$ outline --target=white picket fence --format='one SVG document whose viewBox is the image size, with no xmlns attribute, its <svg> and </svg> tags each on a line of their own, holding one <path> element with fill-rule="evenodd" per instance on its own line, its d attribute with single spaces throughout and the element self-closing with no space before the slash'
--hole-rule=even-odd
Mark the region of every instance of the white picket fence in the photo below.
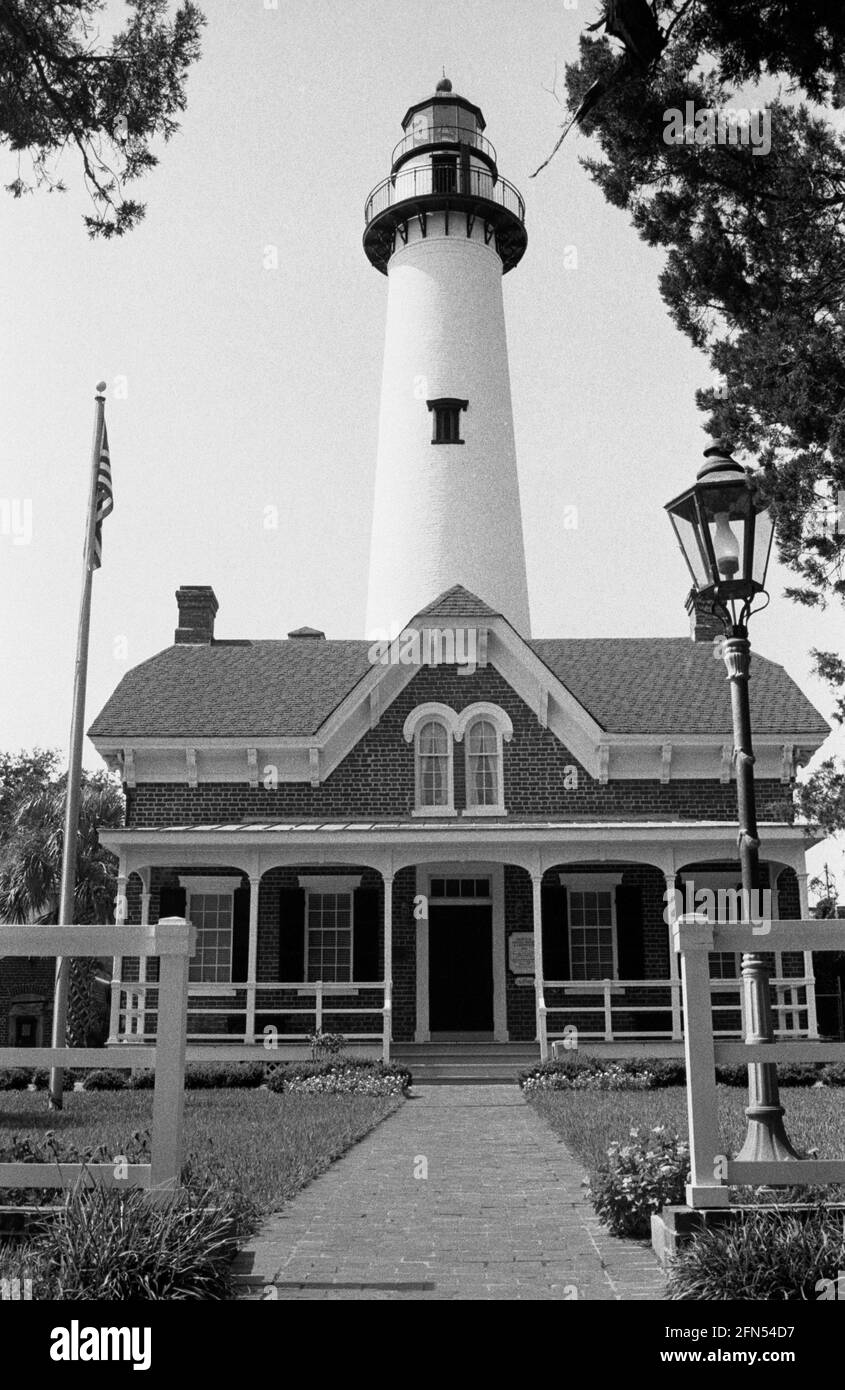
<svg viewBox="0 0 845 1390">
<path fill-rule="evenodd" d="M 188 961 L 195 948 L 195 928 L 184 919 L 171 917 L 149 926 L 96 926 L 74 925 L 50 926 L 0 926 L 0 957 L 113 957 L 117 938 L 124 953 L 143 958 L 160 957 L 159 1024 L 155 1046 L 130 1046 L 131 1066 L 155 1068 L 150 1163 L 0 1163 L 0 1188 L 72 1188 L 84 1174 L 108 1187 L 140 1187 L 159 1197 L 173 1192 L 179 1186 L 183 1157 L 183 1132 Z M 0 1068 L 57 1066 L 78 1069 L 122 1069 L 130 1065 L 129 1057 L 119 1048 L 11 1048 L 0 1048 Z"/>
<path fill-rule="evenodd" d="M 700 916 L 680 916 L 673 925 L 674 946 L 680 957 L 685 1027 L 684 1031 L 691 1166 L 690 1182 L 686 1191 L 687 1205 L 700 1208 L 729 1206 L 731 1186 L 747 1185 L 764 1186 L 821 1185 L 845 1182 L 845 1159 L 827 1160 L 740 1161 L 727 1159 L 722 1151 L 715 1069 L 716 1065 L 784 1062 L 803 1063 L 845 1061 L 845 1042 L 777 1040 L 765 1043 L 721 1040 L 713 1035 L 709 953 L 715 951 L 748 953 L 845 949 L 845 921 L 815 919 L 717 925 Z M 751 1009 L 744 1003 L 743 1016 L 750 1021 Z"/>
</svg>

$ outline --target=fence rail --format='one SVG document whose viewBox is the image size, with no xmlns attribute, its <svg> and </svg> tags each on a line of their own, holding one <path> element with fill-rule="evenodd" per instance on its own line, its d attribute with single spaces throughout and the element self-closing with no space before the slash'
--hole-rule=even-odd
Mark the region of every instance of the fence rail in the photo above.
<svg viewBox="0 0 845 1390">
<path fill-rule="evenodd" d="M 718 925 L 696 915 L 679 917 L 673 926 L 674 947 L 680 958 L 685 1024 L 685 1048 L 691 1172 L 686 1192 L 687 1205 L 698 1208 L 728 1207 L 731 1185 L 791 1186 L 795 1184 L 824 1185 L 845 1182 L 845 1160 L 800 1159 L 739 1161 L 727 1158 L 722 1152 L 715 1072 L 717 1062 L 774 1063 L 781 1061 L 828 1061 L 845 1059 L 845 1043 L 775 1039 L 766 1043 L 752 1038 L 751 1008 L 744 1009 L 747 1042 L 717 1041 L 714 1035 L 710 997 L 709 954 L 714 951 L 732 951 L 756 955 L 765 952 L 843 949 L 845 945 L 845 922 L 812 920 Z"/>
<path fill-rule="evenodd" d="M 83 1177 L 109 1186 L 142 1188 L 162 1200 L 179 1187 L 182 1166 L 188 961 L 195 948 L 195 928 L 183 918 L 166 918 L 154 925 L 121 927 L 121 947 L 141 959 L 160 957 L 159 1027 L 155 1046 L 133 1049 L 133 1062 L 155 1067 L 151 1156 L 149 1164 L 126 1164 L 117 1159 L 113 1164 L 61 1164 L 0 1163 L 0 1188 L 15 1189 L 39 1187 L 71 1188 Z M 42 956 L 71 958 L 112 956 L 115 946 L 114 926 L 63 925 L 46 927 L 0 926 L 0 957 Z M 78 1048 L 0 1048 L 0 1067 L 14 1067 L 29 1061 L 41 1066 L 118 1069 L 127 1064 L 118 1050 Z"/>
</svg>

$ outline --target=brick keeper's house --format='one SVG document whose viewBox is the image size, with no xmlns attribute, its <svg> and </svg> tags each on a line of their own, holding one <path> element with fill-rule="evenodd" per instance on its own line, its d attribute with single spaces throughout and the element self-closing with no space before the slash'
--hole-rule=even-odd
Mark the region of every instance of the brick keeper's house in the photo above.
<svg viewBox="0 0 845 1390">
<path fill-rule="evenodd" d="M 691 634 L 668 639 L 531 637 L 502 299 L 502 280 L 526 250 L 525 213 L 521 195 L 500 175 L 481 112 L 444 82 L 407 112 L 388 175 L 366 201 L 364 248 L 373 265 L 388 277 L 387 321 L 366 638 L 336 641 L 307 626 L 276 640 L 218 637 L 212 587 L 180 588 L 175 643 L 127 674 L 89 731 L 108 766 L 121 772 L 127 796 L 126 827 L 102 835 L 121 863 L 111 1041 L 128 1042 L 155 1034 L 157 989 L 120 950 L 120 924 L 185 913 L 198 927 L 198 947 L 190 968 L 189 1042 L 192 1056 L 242 1056 L 276 1038 L 283 1055 L 302 1051 L 315 1028 L 424 1063 L 505 1070 L 576 1025 L 582 1046 L 680 1051 L 682 1003 L 669 923 L 676 892 L 727 889 L 739 886 L 730 706 L 723 662 L 714 658 L 712 621 L 690 604 Z M 794 774 L 829 733 L 827 725 L 782 668 L 754 655 L 751 696 L 764 875 L 775 917 L 807 917 L 806 835 L 789 817 Z M 772 962 L 778 1028 L 814 1038 L 819 1026 L 810 953 L 787 953 Z M 716 1030 L 739 1033 L 739 960 L 720 953 L 711 959 Z"/>
</svg>

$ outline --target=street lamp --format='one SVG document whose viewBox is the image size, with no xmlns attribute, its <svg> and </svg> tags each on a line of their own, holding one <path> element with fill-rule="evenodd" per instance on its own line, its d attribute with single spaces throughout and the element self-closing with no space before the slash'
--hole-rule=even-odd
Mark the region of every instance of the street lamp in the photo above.
<svg viewBox="0 0 845 1390">
<path fill-rule="evenodd" d="M 765 582 L 773 534 L 773 518 L 760 494 L 755 475 L 731 458 L 732 445 L 722 441 L 709 447 L 695 484 L 666 506 L 693 582 L 694 593 L 725 625 L 723 654 L 730 683 L 739 821 L 738 842 L 746 920 L 760 888 L 759 841 L 756 813 L 749 700 L 750 648 L 746 625 L 759 597 L 767 602 Z M 799 1159 L 786 1134 L 779 1097 L 776 1066 L 772 1063 L 749 1064 L 748 1130 L 739 1161 Z M 760 953 L 746 953 L 742 959 L 742 972 L 746 1043 L 770 1043 L 774 1038 L 767 963 Z"/>
</svg>

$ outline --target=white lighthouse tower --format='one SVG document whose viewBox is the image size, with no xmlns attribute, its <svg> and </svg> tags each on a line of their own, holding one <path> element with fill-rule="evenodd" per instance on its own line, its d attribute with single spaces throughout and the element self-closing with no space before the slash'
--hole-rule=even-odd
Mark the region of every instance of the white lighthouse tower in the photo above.
<svg viewBox="0 0 845 1390">
<path fill-rule="evenodd" d="M 367 612 L 367 636 L 391 635 L 444 590 L 460 583 L 505 615 L 523 636 L 531 635 L 501 278 L 521 260 L 526 244 L 523 201 L 517 189 L 499 175 L 495 150 L 483 133 L 486 124 L 480 109 L 454 92 L 444 77 L 431 98 L 410 107 L 402 122 L 404 135 L 393 152 L 391 173 L 367 199 L 364 248 L 372 264 L 388 277 L 388 301 Z"/>
</svg>

